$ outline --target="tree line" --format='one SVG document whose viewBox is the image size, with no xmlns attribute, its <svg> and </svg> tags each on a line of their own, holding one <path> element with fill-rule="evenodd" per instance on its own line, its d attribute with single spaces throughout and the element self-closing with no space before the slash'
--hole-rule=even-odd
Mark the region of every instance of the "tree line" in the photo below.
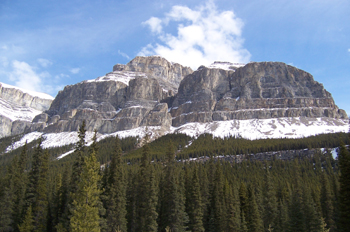
<svg viewBox="0 0 350 232">
<path fill-rule="evenodd" d="M 103 165 L 97 159 L 104 148 L 97 143 L 95 135 L 93 144 L 87 148 L 85 144 L 85 127 L 84 122 L 79 130 L 79 141 L 76 145 L 74 154 L 60 161 L 54 160 L 48 150 L 42 149 L 40 138 L 30 159 L 28 155 L 28 146 L 24 146 L 20 154 L 15 155 L 7 167 L 6 175 L 2 177 L 0 189 L 0 231 L 104 231 L 157 232 L 170 231 L 174 232 L 187 231 L 199 232 L 208 231 L 279 231 L 284 232 L 305 231 L 348 231 L 350 219 L 350 155 L 345 146 L 341 146 L 338 160 L 334 160 L 330 153 L 319 153 L 310 158 L 302 158 L 289 161 L 276 160 L 260 162 L 256 161 L 246 161 L 236 164 L 213 158 L 214 151 L 208 152 L 210 159 L 206 162 L 177 162 L 176 152 L 184 143 L 174 143 L 175 139 L 163 139 L 154 146 L 146 140 L 145 144 L 139 151 L 142 157 L 138 158 L 133 152 L 132 159 L 123 153 L 123 149 L 135 152 L 131 145 L 127 146 L 117 137 L 110 140 L 114 143 Z M 217 148 L 215 139 L 203 136 L 207 143 L 202 146 Z M 156 148 L 162 150 L 162 155 L 152 155 L 152 150 Z M 185 136 L 177 141 L 186 141 Z"/>
</svg>

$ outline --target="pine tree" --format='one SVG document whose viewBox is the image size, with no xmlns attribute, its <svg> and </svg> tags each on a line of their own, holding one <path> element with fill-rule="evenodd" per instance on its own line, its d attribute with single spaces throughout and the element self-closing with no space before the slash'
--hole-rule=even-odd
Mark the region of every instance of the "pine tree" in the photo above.
<svg viewBox="0 0 350 232">
<path fill-rule="evenodd" d="M 29 206 L 26 212 L 25 217 L 23 222 L 18 228 L 20 232 L 32 232 L 34 228 L 33 223 L 32 208 L 33 207 Z"/>
<path fill-rule="evenodd" d="M 71 183 L 70 190 L 73 194 L 76 190 L 78 182 L 79 184 L 81 174 L 82 172 L 83 166 L 85 159 L 85 143 L 86 145 L 85 138 L 86 131 L 85 126 L 85 120 L 84 120 L 81 125 L 78 132 L 78 136 L 79 140 L 76 145 L 76 147 L 74 153 L 76 153 L 76 159 L 73 165 L 72 172 Z"/>
<path fill-rule="evenodd" d="M 163 195 L 161 201 L 162 214 L 161 215 L 161 226 L 165 228 L 165 227 L 169 227 L 170 230 L 174 232 L 180 232 L 185 231 L 185 225 L 188 219 L 185 210 L 185 202 L 183 189 L 181 183 L 180 176 L 176 169 L 174 160 L 175 156 L 173 147 L 171 143 L 168 144 L 167 159 L 167 165 L 165 168 L 165 174 L 163 186 Z"/>
<path fill-rule="evenodd" d="M 200 188 L 197 165 L 195 165 L 192 178 L 191 185 L 189 191 L 190 191 L 189 196 L 190 198 L 188 202 L 189 202 L 189 229 L 194 232 L 203 232 L 204 230 L 203 221 L 202 202 Z"/>
<path fill-rule="evenodd" d="M 249 214 L 248 211 L 248 194 L 247 190 L 246 185 L 242 182 L 239 189 L 240 208 L 241 212 L 241 219 L 243 220 L 243 213 L 245 217 Z M 243 223 L 243 221 L 241 222 Z"/>
<path fill-rule="evenodd" d="M 334 230 L 334 215 L 333 198 L 331 194 L 330 184 L 329 183 L 326 173 L 326 171 L 324 170 L 321 176 L 321 184 L 322 188 L 321 195 L 321 200 L 322 215 L 326 224 L 327 224 L 327 228 L 329 228 L 331 232 L 332 231 Z"/>
<path fill-rule="evenodd" d="M 229 185 L 227 181 L 226 180 L 225 189 L 226 204 L 227 216 L 227 227 L 226 231 L 239 231 L 241 226 L 240 210 L 239 203 L 238 194 L 236 188 L 232 189 Z"/>
<path fill-rule="evenodd" d="M 312 198 L 309 187 L 305 187 L 304 190 L 303 198 L 304 218 L 304 223 L 306 231 L 315 232 L 317 232 L 321 230 L 322 224 L 321 216 L 319 212 L 317 210 L 316 205 L 313 199 Z"/>
<path fill-rule="evenodd" d="M 0 199 L 0 231 L 9 232 L 14 230 L 13 221 L 13 209 L 14 205 L 13 200 L 13 194 L 12 196 L 13 190 L 13 185 L 11 182 L 10 185 L 5 187 L 5 189 L 3 192 L 3 194 Z"/>
<path fill-rule="evenodd" d="M 47 183 L 48 179 L 49 159 L 49 154 L 47 150 L 46 150 L 41 158 L 40 172 L 38 182 L 36 188 L 36 192 L 35 203 L 33 209 L 34 229 L 37 231 L 46 231 L 47 220 L 48 198 L 48 194 Z"/>
<path fill-rule="evenodd" d="M 224 231 L 226 225 L 225 221 L 226 217 L 226 206 L 224 200 L 225 200 L 224 195 L 224 187 L 222 170 L 222 166 L 220 162 L 217 162 L 216 169 L 213 186 L 212 190 L 210 208 L 209 213 L 210 211 L 209 226 L 208 231 Z"/>
<path fill-rule="evenodd" d="M 338 229 L 340 232 L 344 232 L 349 230 L 350 226 L 350 155 L 348 151 L 343 144 L 340 148 L 340 152 L 338 156 L 340 173 L 341 172 L 339 180 L 340 185 L 339 198 L 339 214 Z"/>
<path fill-rule="evenodd" d="M 70 227 L 70 231 L 75 232 L 100 232 L 99 217 L 99 210 L 98 206 L 100 190 L 98 188 L 98 182 L 100 178 L 99 173 L 99 164 L 94 153 L 91 153 L 88 157 L 84 158 L 84 162 L 82 166 L 82 170 L 81 175 L 77 184 L 77 189 L 75 193 L 74 192 L 72 198 L 73 202 L 71 212 Z"/>
<path fill-rule="evenodd" d="M 109 176 L 107 185 L 108 191 L 107 189 L 108 196 L 107 203 L 108 201 L 107 208 L 107 225 L 108 231 L 115 231 L 118 229 L 121 231 L 126 231 L 126 193 L 124 175 L 122 166 L 121 155 L 120 143 L 118 135 L 115 140 L 115 148 L 110 165 L 109 170 Z"/>
<path fill-rule="evenodd" d="M 276 223 L 275 221 L 277 214 L 277 204 L 276 193 L 274 189 L 273 182 L 272 184 L 270 173 L 268 169 L 266 169 L 265 177 L 265 181 L 264 202 L 264 210 L 263 215 L 264 227 L 266 231 L 269 228 L 274 228 Z"/>
<path fill-rule="evenodd" d="M 137 213 L 136 226 L 136 231 L 151 232 L 156 232 L 158 229 L 157 219 L 158 217 L 157 209 L 158 197 L 156 186 L 156 182 L 152 166 L 150 166 L 150 158 L 148 142 L 148 136 L 147 134 L 145 139 L 146 143 L 143 147 L 141 162 L 138 178 L 138 182 L 139 184 L 137 192 L 137 198 L 136 209 Z"/>
<path fill-rule="evenodd" d="M 249 192 L 248 207 L 248 212 L 249 212 L 247 217 L 248 219 L 248 226 L 249 232 L 259 232 L 264 230 L 263 228 L 263 224 L 256 200 L 254 190 L 251 188 Z"/>
<path fill-rule="evenodd" d="M 287 203 L 282 199 L 281 199 L 278 204 L 278 208 L 276 225 L 274 231 L 283 232 L 287 232 L 289 224 L 288 225 L 289 219 Z"/>
</svg>

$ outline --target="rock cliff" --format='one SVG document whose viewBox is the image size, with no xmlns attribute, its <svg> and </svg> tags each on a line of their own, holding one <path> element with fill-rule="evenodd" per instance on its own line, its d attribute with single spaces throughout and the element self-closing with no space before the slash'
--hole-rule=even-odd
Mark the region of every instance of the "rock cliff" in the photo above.
<svg viewBox="0 0 350 232">
<path fill-rule="evenodd" d="M 294 67 L 278 62 L 253 62 L 233 70 L 202 67 L 198 70 L 187 76 L 181 83 L 179 87 L 178 93 L 172 105 L 171 112 L 173 119 L 172 126 L 179 126 L 191 122 L 201 122 L 222 121 L 236 119 L 260 119 L 286 117 L 307 117 L 314 118 L 319 117 L 342 118 L 347 118 L 345 111 L 338 109 L 330 93 L 325 90 L 322 84 L 316 82 L 310 74 Z"/>
<path fill-rule="evenodd" d="M 46 94 L 29 91 L 25 90 L 6 84 L 0 83 L 0 138 L 7 136 L 23 133 L 26 127 L 30 125 L 35 116 L 39 114 L 43 111 L 48 110 L 53 99 L 54 98 Z"/>
<path fill-rule="evenodd" d="M 178 86 L 184 76 L 193 72 L 190 68 L 182 66 L 178 64 L 169 62 L 163 58 L 156 56 L 150 57 L 137 57 L 125 65 L 118 64 L 113 67 L 113 72 L 93 80 L 84 81 L 75 85 L 67 86 L 60 92 L 52 103 L 50 109 L 35 118 L 30 126 L 26 128 L 26 132 L 35 131 L 42 131 L 48 133 L 53 133 L 65 131 L 74 131 L 78 129 L 84 119 L 86 121 L 87 129 L 91 131 L 96 129 L 101 133 L 112 133 L 118 131 L 132 129 L 141 126 L 158 126 L 164 128 L 164 130 L 169 130 L 172 123 L 172 119 L 168 109 L 167 99 L 173 98 L 177 91 Z"/>
<path fill-rule="evenodd" d="M 253 62 L 246 64 L 234 64 L 227 62 L 216 62 L 209 67 L 202 66 L 193 72 L 190 68 L 169 62 L 158 56 L 136 57 L 126 65 L 118 64 L 113 67 L 113 71 L 103 76 L 65 87 L 56 97 L 52 103 L 38 98 L 27 99 L 27 95 L 21 95 L 2 90 L 0 99 L 0 103 L 11 100 L 9 96 L 15 95 L 15 104 L 27 107 L 36 107 L 37 112 L 25 120 L 12 120 L 4 116 L 0 116 L 0 126 L 3 132 L 0 137 L 23 132 L 39 131 L 46 133 L 54 133 L 66 131 L 77 131 L 83 120 L 86 121 L 87 129 L 91 131 L 96 130 L 101 133 L 112 133 L 144 126 L 155 126 L 160 128 L 164 131 L 169 131 L 171 126 L 178 127 L 191 122 L 207 123 L 231 120 L 285 118 L 301 117 L 306 118 L 328 118 L 336 120 L 348 118 L 345 111 L 338 109 L 330 93 L 326 91 L 322 85 L 314 80 L 311 74 L 280 62 Z"/>
</svg>

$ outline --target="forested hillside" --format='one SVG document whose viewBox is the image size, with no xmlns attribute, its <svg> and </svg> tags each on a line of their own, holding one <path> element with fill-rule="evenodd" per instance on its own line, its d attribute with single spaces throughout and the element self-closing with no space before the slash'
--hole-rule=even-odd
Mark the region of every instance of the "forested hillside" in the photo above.
<svg viewBox="0 0 350 232">
<path fill-rule="evenodd" d="M 350 220 L 350 155 L 345 146 L 340 146 L 339 159 L 334 160 L 330 152 L 317 152 L 311 158 L 301 157 L 290 160 L 248 161 L 233 163 L 213 158 L 218 155 L 231 155 L 269 151 L 301 149 L 321 147 L 332 148 L 349 142 L 348 134 L 329 134 L 295 140 L 291 139 L 259 140 L 251 141 L 240 138 L 217 139 L 209 135 L 203 135 L 196 139 L 180 134 L 167 135 L 148 144 L 146 138 L 145 145 L 138 149 L 137 138 L 109 138 L 98 143 L 94 142 L 89 148 L 85 146 L 85 126 L 82 125 L 79 132 L 80 141 L 76 144 L 74 153 L 60 160 L 56 160 L 58 149 L 69 150 L 69 147 L 52 150 L 41 149 L 41 139 L 34 144 L 28 144 L 19 151 L 2 155 L 0 160 L 2 169 L 0 192 L 0 231 L 173 231 L 226 231 L 348 231 Z M 185 161 L 188 157 L 210 156 L 207 162 Z"/>
</svg>

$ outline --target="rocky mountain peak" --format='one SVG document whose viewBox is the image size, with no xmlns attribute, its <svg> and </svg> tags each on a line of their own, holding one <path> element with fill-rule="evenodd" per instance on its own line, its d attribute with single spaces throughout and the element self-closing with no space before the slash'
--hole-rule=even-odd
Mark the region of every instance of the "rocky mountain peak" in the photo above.
<svg viewBox="0 0 350 232">
<path fill-rule="evenodd" d="M 147 57 L 141 56 L 137 56 L 125 65 L 118 64 L 113 67 L 113 71 L 125 71 L 140 72 L 145 73 L 150 77 L 160 80 L 164 81 L 169 82 L 178 86 L 183 78 L 194 71 L 191 68 L 183 66 L 177 63 L 172 63 L 168 61 L 164 58 L 159 56 L 151 56 Z"/>
<path fill-rule="evenodd" d="M 246 120 L 262 120 L 279 119 L 287 121 L 300 121 L 302 117 L 304 122 L 322 119 L 319 123 L 345 126 L 347 116 L 344 110 L 338 109 L 330 93 L 324 89 L 323 85 L 314 80 L 311 74 L 289 65 L 279 62 L 252 62 L 244 64 L 217 61 L 208 67 L 202 66 L 193 72 L 190 68 L 168 61 L 160 56 L 140 57 L 135 58 L 125 65 L 118 64 L 113 67 L 113 71 L 104 76 L 67 86 L 56 96 L 49 109 L 38 115 L 30 122 L 10 126 L 9 134 L 38 131 L 45 133 L 54 133 L 70 131 L 77 131 L 83 120 L 86 121 L 87 129 L 91 131 L 95 129 L 100 133 L 107 134 L 149 126 L 156 127 L 163 133 L 172 130 L 179 130 L 190 123 L 203 123 L 207 125 L 216 125 L 209 129 L 220 128 L 220 123 L 232 122 L 230 131 L 239 130 L 239 121 Z M 9 124 L 3 123 L 6 128 Z"/>
</svg>

